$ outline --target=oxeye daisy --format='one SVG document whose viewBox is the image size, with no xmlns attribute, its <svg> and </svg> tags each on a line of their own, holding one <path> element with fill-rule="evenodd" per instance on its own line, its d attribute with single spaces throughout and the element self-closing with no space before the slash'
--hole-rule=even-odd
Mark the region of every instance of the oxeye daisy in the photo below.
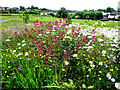
<svg viewBox="0 0 120 90">
<path fill-rule="evenodd" d="M 90 61 L 88 62 L 91 64 L 94 62 Z"/>
<path fill-rule="evenodd" d="M 70 63 L 66 61 L 65 62 L 64 60 L 64 64 L 67 65 Z"/>
<path fill-rule="evenodd" d="M 92 67 L 95 67 L 95 65 L 93 64 L 89 65 Z"/>
<path fill-rule="evenodd" d="M 102 54 L 106 54 L 106 51 L 104 50 L 103 49 Z"/>
<path fill-rule="evenodd" d="M 100 61 L 98 65 L 102 65 L 101 66 L 104 64 L 101 62 Z"/>
<path fill-rule="evenodd" d="M 73 57 L 77 57 L 77 54 L 74 54 Z"/>
<path fill-rule="evenodd" d="M 110 80 L 113 82 L 115 82 L 115 79 L 113 78 Z"/>
<path fill-rule="evenodd" d="M 108 79 L 111 79 L 111 76 L 109 72 L 107 75 Z"/>
</svg>

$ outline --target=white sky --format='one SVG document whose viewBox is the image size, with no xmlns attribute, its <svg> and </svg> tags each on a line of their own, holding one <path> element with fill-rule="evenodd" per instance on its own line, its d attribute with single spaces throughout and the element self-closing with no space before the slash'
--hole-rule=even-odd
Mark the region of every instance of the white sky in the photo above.
<svg viewBox="0 0 120 90">
<path fill-rule="evenodd" d="M 119 0 L 0 0 L 0 6 L 5 7 L 3 6 L 10 7 L 14 7 L 25 6 L 27 9 L 27 7 L 31 7 L 31 5 L 36 6 L 38 6 L 38 8 L 46 8 L 54 10 L 58 10 L 62 7 L 64 7 L 69 10 L 79 10 L 77 11 L 82 10 L 88 9 L 87 10 L 93 9 L 97 10 L 98 9 L 106 9 L 107 7 L 111 7 L 115 9 L 115 10 L 117 9 Z"/>
</svg>

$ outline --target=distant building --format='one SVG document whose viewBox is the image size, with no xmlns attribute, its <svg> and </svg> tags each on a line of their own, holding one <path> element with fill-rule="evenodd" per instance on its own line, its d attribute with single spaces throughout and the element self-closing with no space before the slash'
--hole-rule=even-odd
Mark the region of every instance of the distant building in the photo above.
<svg viewBox="0 0 120 90">
<path fill-rule="evenodd" d="M 110 20 L 118 20 L 119 15 L 120 17 L 120 12 L 115 12 L 117 11 L 110 13 L 106 13 L 102 12 L 104 17 L 104 18 L 108 18 Z"/>
<path fill-rule="evenodd" d="M 52 13 L 57 14 L 55 13 L 59 10 L 44 10 L 46 11 L 42 11 L 41 14 L 43 15 L 44 12 L 45 14 L 46 16 L 47 14 L 48 13 Z M 69 13 L 74 14 L 76 11 L 77 10 L 68 10 Z"/>
<path fill-rule="evenodd" d="M 19 8 L 17 7 L 13 7 L 13 9 L 19 10 Z"/>
<path fill-rule="evenodd" d="M 78 11 L 74 10 L 68 10 L 69 13 L 73 14 Z"/>
<path fill-rule="evenodd" d="M 0 5 L 0 9 L 3 11 L 4 10 L 8 10 L 10 8 L 8 7 L 1 7 Z"/>
</svg>

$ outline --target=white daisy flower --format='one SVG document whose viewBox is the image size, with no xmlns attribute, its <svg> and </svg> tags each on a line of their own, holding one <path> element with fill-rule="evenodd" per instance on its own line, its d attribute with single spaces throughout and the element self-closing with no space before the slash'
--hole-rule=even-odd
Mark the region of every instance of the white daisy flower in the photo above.
<svg viewBox="0 0 120 90">
<path fill-rule="evenodd" d="M 24 43 L 25 41 L 26 40 L 21 41 Z"/>
<path fill-rule="evenodd" d="M 18 43 L 17 43 L 18 46 L 22 44 Z"/>
<path fill-rule="evenodd" d="M 25 56 L 28 56 L 28 52 L 27 53 L 26 51 Z"/>
<path fill-rule="evenodd" d="M 64 61 L 65 65 L 68 65 L 69 63 L 70 62 Z"/>
<path fill-rule="evenodd" d="M 5 41 L 12 41 L 10 39 L 6 39 Z"/>
<path fill-rule="evenodd" d="M 116 59 L 115 55 L 113 58 L 114 59 Z"/>
<path fill-rule="evenodd" d="M 89 65 L 92 67 L 95 67 L 95 65 L 93 64 Z"/>
<path fill-rule="evenodd" d="M 27 43 L 23 44 L 21 45 L 23 46 L 27 45 L 25 44 Z"/>
<path fill-rule="evenodd" d="M 32 25 L 30 23 L 26 25 Z"/>
<path fill-rule="evenodd" d="M 77 54 L 74 54 L 73 57 L 77 57 Z"/>
<path fill-rule="evenodd" d="M 115 83 L 115 87 L 118 89 L 120 89 L 120 83 Z"/>
<path fill-rule="evenodd" d="M 100 61 L 98 65 L 102 65 L 101 66 L 104 64 L 101 62 Z"/>
<path fill-rule="evenodd" d="M 89 77 L 89 75 L 86 76 Z"/>
<path fill-rule="evenodd" d="M 24 55 L 20 53 L 17 55 L 21 56 Z"/>
<path fill-rule="evenodd" d="M 16 50 L 13 50 L 13 52 L 16 52 Z"/>
<path fill-rule="evenodd" d="M 104 50 L 103 49 L 102 54 L 106 54 L 106 51 Z"/>
<path fill-rule="evenodd" d="M 21 47 L 18 47 L 18 49 L 21 49 Z"/>
<path fill-rule="evenodd" d="M 108 79 L 111 79 L 111 76 L 109 72 L 107 75 Z"/>
<path fill-rule="evenodd" d="M 88 38 L 92 38 L 92 36 L 88 36 Z"/>
<path fill-rule="evenodd" d="M 88 62 L 91 64 L 93 64 L 93 62 L 91 61 Z"/>
<path fill-rule="evenodd" d="M 51 32 L 46 32 L 46 34 L 49 34 Z"/>
<path fill-rule="evenodd" d="M 67 33 L 67 34 L 71 34 L 72 33 L 70 29 Z"/>
<path fill-rule="evenodd" d="M 43 34 L 38 34 L 38 36 L 41 36 Z"/>
<path fill-rule="evenodd" d="M 70 36 L 66 36 L 63 38 L 67 38 L 71 39 Z"/>
<path fill-rule="evenodd" d="M 98 38 L 99 43 L 100 42 L 105 41 L 102 39 Z"/>
<path fill-rule="evenodd" d="M 113 78 L 110 80 L 113 82 L 115 82 L 115 79 Z"/>
</svg>

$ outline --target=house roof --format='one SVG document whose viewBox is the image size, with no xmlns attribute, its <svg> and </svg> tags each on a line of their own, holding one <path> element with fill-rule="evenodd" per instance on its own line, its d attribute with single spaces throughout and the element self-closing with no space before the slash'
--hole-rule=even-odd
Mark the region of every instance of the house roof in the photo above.
<svg viewBox="0 0 120 90">
<path fill-rule="evenodd" d="M 112 12 L 114 13 L 110 13 L 113 14 L 120 15 L 120 12 Z"/>
</svg>

